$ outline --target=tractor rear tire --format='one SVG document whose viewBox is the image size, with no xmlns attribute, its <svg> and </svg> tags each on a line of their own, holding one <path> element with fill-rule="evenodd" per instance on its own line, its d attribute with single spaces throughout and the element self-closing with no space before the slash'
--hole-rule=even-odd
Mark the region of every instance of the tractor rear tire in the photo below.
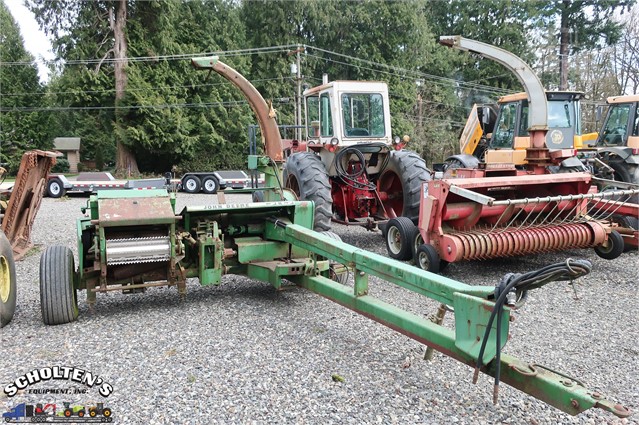
<svg viewBox="0 0 639 425">
<path fill-rule="evenodd" d="M 182 185 L 185 192 L 190 193 L 199 193 L 201 188 L 201 180 L 196 176 L 188 176 L 183 180 L 183 184 Z"/>
<path fill-rule="evenodd" d="M 211 176 L 207 176 L 202 182 L 202 191 L 207 194 L 216 194 L 219 189 L 219 184 L 216 178 Z"/>
<path fill-rule="evenodd" d="M 386 235 L 385 240 L 388 254 L 391 258 L 404 261 L 409 260 L 412 256 L 412 246 L 414 242 L 415 236 L 414 237 L 416 226 L 409 217 L 397 217 L 388 221 L 385 229 Z"/>
<path fill-rule="evenodd" d="M 74 286 L 74 278 L 75 270 L 73 253 L 68 247 L 62 246 L 50 246 L 42 255 L 40 262 L 40 293 L 41 307 L 43 322 L 48 325 L 53 325 L 69 323 L 77 319 L 78 315 L 78 309 L 76 293 Z"/>
<path fill-rule="evenodd" d="M 596 254 L 600 257 L 604 259 L 611 260 L 615 259 L 621 255 L 624 251 L 624 241 L 622 236 L 616 231 L 612 230 L 608 236 L 608 239 L 605 245 L 601 245 L 594 248 Z"/>
<path fill-rule="evenodd" d="M 16 280 L 15 264 L 11 245 L 4 232 L 0 232 L 0 328 L 6 326 L 12 319 L 15 311 L 16 303 L 16 293 L 17 289 Z"/>
<path fill-rule="evenodd" d="M 300 200 L 313 201 L 315 207 L 314 230 L 319 231 L 327 231 L 331 228 L 330 224 L 332 216 L 332 204 L 331 187 L 326 169 L 319 156 L 311 152 L 298 152 L 290 156 L 286 161 L 283 173 L 283 179 L 285 187 L 292 190 Z"/>
<path fill-rule="evenodd" d="M 422 269 L 434 273 L 438 273 L 441 269 L 441 260 L 439 255 L 435 247 L 429 244 L 423 244 L 417 249 L 416 260 L 416 265 Z"/>
<path fill-rule="evenodd" d="M 378 191 L 390 194 L 390 199 L 384 202 L 384 207 L 388 213 L 390 209 L 394 210 L 396 216 L 400 216 L 407 217 L 415 223 L 419 215 L 420 203 L 422 195 L 422 184 L 431 180 L 431 174 L 422 158 L 415 153 L 410 151 L 391 151 L 388 164 L 379 177 L 377 184 Z"/>
</svg>

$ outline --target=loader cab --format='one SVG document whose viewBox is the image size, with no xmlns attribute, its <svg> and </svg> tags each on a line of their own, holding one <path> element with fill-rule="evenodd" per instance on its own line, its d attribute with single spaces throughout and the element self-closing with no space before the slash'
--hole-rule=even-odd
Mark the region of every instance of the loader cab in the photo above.
<svg viewBox="0 0 639 425">
<path fill-rule="evenodd" d="M 528 128 L 529 104 L 526 93 L 518 93 L 513 95 L 504 96 L 499 99 L 499 110 L 493 134 L 489 144 L 485 159 L 487 163 L 513 163 L 517 165 L 526 165 L 526 149 L 530 147 L 530 140 Z M 582 135 L 580 101 L 583 97 L 583 93 L 577 92 L 546 92 L 548 104 L 548 131 L 546 135 L 546 147 L 551 150 L 570 149 L 583 146 L 585 142 L 597 138 L 595 133 Z"/>
<path fill-rule="evenodd" d="M 610 104 L 607 115 L 596 142 L 597 147 L 629 147 L 633 149 L 639 150 L 639 95 L 632 95 L 628 96 L 617 96 L 608 98 L 606 103 Z"/>
<path fill-rule="evenodd" d="M 391 144 L 391 133 L 388 91 L 386 83 L 381 82 L 335 81 L 304 91 L 307 135 L 310 144 L 324 147 L 332 151 L 340 147 L 362 144 L 378 143 Z"/>
</svg>

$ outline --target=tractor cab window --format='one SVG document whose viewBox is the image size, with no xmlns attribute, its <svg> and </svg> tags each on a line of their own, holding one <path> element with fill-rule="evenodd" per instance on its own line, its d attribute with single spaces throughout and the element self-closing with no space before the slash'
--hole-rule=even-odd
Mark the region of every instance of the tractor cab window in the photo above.
<svg viewBox="0 0 639 425">
<path fill-rule="evenodd" d="M 306 121 L 308 126 L 307 130 L 309 133 L 309 138 L 318 138 L 320 133 L 320 126 L 319 103 L 319 97 L 315 96 L 310 96 L 306 98 Z"/>
<path fill-rule="evenodd" d="M 599 143 L 605 146 L 616 146 L 625 145 L 627 137 L 626 131 L 627 131 L 630 109 L 631 104 L 620 104 L 611 106 L 608 114 L 608 118 L 602 131 L 602 136 Z"/>
<path fill-rule="evenodd" d="M 517 113 L 517 106 L 514 102 L 510 104 L 505 104 L 501 106 L 499 117 L 490 146 L 492 148 L 512 148 L 513 144 Z"/>
<path fill-rule="evenodd" d="M 345 137 L 381 137 L 385 136 L 383 103 L 382 95 L 378 93 L 369 94 L 361 93 L 342 94 L 342 108 L 344 131 Z"/>
<path fill-rule="evenodd" d="M 635 111 L 635 117 L 633 129 L 632 136 L 639 136 L 639 107 L 637 107 Z"/>
<path fill-rule="evenodd" d="M 319 96 L 311 96 L 306 98 L 306 117 L 309 127 L 308 129 L 310 138 L 327 137 L 333 136 L 333 128 L 330 102 L 330 98 L 328 94 L 324 93 Z"/>
<path fill-rule="evenodd" d="M 550 101 L 547 103 L 548 107 L 548 128 L 572 128 L 571 110 L 570 105 L 572 101 Z"/>
</svg>

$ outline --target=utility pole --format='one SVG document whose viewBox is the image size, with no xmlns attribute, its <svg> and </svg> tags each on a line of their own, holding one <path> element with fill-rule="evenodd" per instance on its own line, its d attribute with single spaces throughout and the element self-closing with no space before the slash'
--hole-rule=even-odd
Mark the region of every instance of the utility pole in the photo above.
<svg viewBox="0 0 639 425">
<path fill-rule="evenodd" d="M 296 54 L 296 58 L 295 69 L 297 89 L 295 109 L 295 126 L 300 127 L 302 124 L 302 85 L 301 62 L 301 54 L 304 50 L 303 46 L 298 44 L 297 49 L 289 53 L 289 55 Z M 302 136 L 302 130 L 301 128 L 296 128 L 295 137 L 297 140 L 301 140 Z"/>
</svg>

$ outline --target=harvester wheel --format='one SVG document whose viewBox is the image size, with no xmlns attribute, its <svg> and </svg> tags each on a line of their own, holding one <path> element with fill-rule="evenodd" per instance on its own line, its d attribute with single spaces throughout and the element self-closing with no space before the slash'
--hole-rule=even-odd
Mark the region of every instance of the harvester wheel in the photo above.
<svg viewBox="0 0 639 425">
<path fill-rule="evenodd" d="M 314 229 L 317 231 L 328 231 L 330 228 L 330 223 L 332 215 L 332 205 L 331 188 L 325 166 L 317 155 L 312 152 L 298 152 L 290 156 L 286 161 L 283 173 L 283 179 L 285 187 L 292 190 L 296 194 L 300 200 L 306 200 L 313 201 L 315 206 Z"/>
<path fill-rule="evenodd" d="M 0 327 L 3 327 L 11 321 L 15 311 L 16 301 L 16 279 L 15 264 L 11 245 L 4 232 L 0 232 Z"/>
<path fill-rule="evenodd" d="M 377 188 L 379 192 L 386 194 L 383 204 L 386 211 L 390 216 L 390 210 L 394 211 L 395 215 L 407 217 L 414 221 L 416 220 L 419 214 L 420 202 L 422 195 L 422 183 L 426 182 L 430 180 L 430 172 L 427 168 L 423 159 L 419 157 L 416 153 L 408 151 L 392 151 L 390 154 L 389 162 L 377 181 Z"/>
<path fill-rule="evenodd" d="M 348 279 L 348 270 L 345 266 L 338 262 L 333 261 L 329 261 L 329 276 L 332 280 L 337 282 L 343 285 L 347 283 Z M 341 242 L 342 241 L 341 237 L 333 232 L 329 231 L 323 231 L 322 234 L 330 238 Z"/>
<path fill-rule="evenodd" d="M 414 234 L 413 233 L 411 249 L 411 255 L 413 260 L 417 265 L 417 253 L 419 246 L 421 246 L 424 242 L 423 238 L 419 229 L 416 225 L 415 227 Z"/>
<path fill-rule="evenodd" d="M 196 193 L 200 192 L 201 186 L 201 182 L 198 176 L 189 176 L 184 179 L 183 184 L 184 191 L 188 193 Z"/>
<path fill-rule="evenodd" d="M 73 253 L 68 247 L 62 246 L 50 246 L 42 255 L 40 262 L 40 295 L 42 316 L 44 324 L 51 325 L 69 323 L 77 319 L 78 311 L 76 292 L 74 288 L 74 278 L 75 270 Z"/>
<path fill-rule="evenodd" d="M 264 192 L 263 190 L 259 190 L 252 193 L 252 202 L 264 202 Z"/>
<path fill-rule="evenodd" d="M 437 273 L 441 270 L 440 256 L 434 246 L 427 244 L 421 244 L 417 251 L 416 260 L 416 265 L 422 269 L 430 272 Z"/>
<path fill-rule="evenodd" d="M 219 184 L 217 180 L 213 177 L 210 176 L 205 178 L 202 182 L 202 191 L 207 194 L 216 194 L 219 189 Z"/>
<path fill-rule="evenodd" d="M 597 255 L 602 258 L 610 260 L 614 259 L 618 257 L 624 252 L 624 241 L 622 236 L 616 231 L 612 230 L 608 236 L 608 238 L 605 244 L 595 247 L 594 249 Z"/>
<path fill-rule="evenodd" d="M 410 218 L 406 217 L 397 217 L 388 221 L 385 229 L 386 235 L 385 239 L 386 243 L 387 251 L 390 257 L 402 261 L 410 259 L 412 255 L 412 246 L 414 242 L 414 235 L 416 227 Z"/>
<path fill-rule="evenodd" d="M 61 181 L 57 178 L 53 178 L 48 181 L 47 186 L 47 196 L 53 198 L 60 198 L 65 194 L 65 190 Z"/>
</svg>

